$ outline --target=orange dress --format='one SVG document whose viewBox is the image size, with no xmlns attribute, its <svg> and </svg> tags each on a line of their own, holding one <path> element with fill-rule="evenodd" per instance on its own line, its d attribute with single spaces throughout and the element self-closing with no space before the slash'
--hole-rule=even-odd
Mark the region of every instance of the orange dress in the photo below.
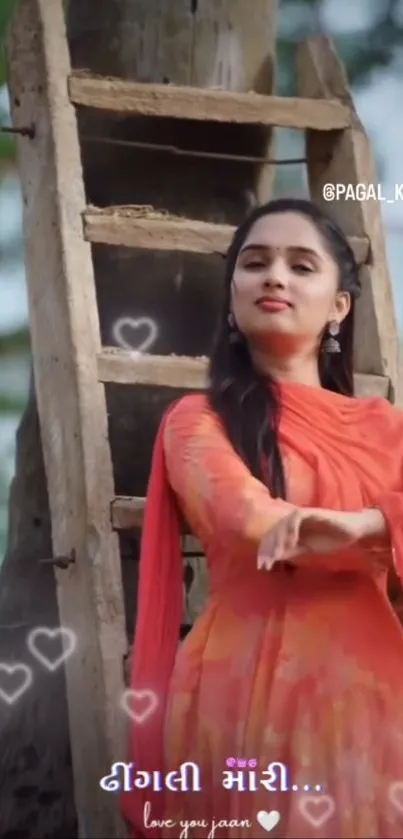
<svg viewBox="0 0 403 839">
<path fill-rule="evenodd" d="M 164 736 L 165 759 L 171 770 L 186 761 L 196 761 L 201 770 L 202 792 L 166 793 L 163 817 L 171 822 L 202 821 L 205 825 L 190 827 L 181 835 L 199 839 L 227 837 L 238 839 L 337 837 L 341 839 L 396 839 L 403 836 L 403 630 L 386 596 L 386 570 L 376 572 L 361 549 L 310 558 L 296 569 L 257 570 L 257 548 L 268 528 L 297 505 L 351 511 L 378 506 L 383 510 L 390 527 L 396 572 L 403 575 L 403 414 L 383 399 L 354 399 L 299 384 L 281 385 L 282 408 L 279 435 L 288 489 L 288 502 L 272 498 L 264 485 L 255 480 L 231 446 L 220 423 L 202 394 L 184 397 L 172 410 L 165 424 L 163 444 L 167 476 L 182 513 L 203 546 L 208 561 L 209 587 L 206 607 L 177 652 L 169 687 Z M 289 791 L 271 792 L 258 784 L 258 791 L 227 790 L 221 785 L 227 758 L 257 760 L 258 772 L 274 761 L 287 766 Z M 164 829 L 163 836 L 178 839 L 181 828 Z"/>
</svg>

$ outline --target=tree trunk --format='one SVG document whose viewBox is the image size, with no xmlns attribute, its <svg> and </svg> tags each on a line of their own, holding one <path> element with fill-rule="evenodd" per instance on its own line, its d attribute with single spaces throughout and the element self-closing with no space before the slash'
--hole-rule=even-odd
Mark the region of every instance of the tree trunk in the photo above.
<svg viewBox="0 0 403 839">
<path fill-rule="evenodd" d="M 272 88 L 276 0 L 254 0 L 253 5 L 240 0 L 99 0 L 95 15 L 93 0 L 69 0 L 69 35 L 73 66 L 99 73 L 138 80 L 270 92 Z M 262 156 L 270 146 L 270 137 L 259 129 L 166 121 L 162 124 L 147 119 L 131 120 L 86 112 L 79 117 L 87 201 L 102 207 L 114 204 L 150 204 L 190 218 L 238 223 L 251 202 L 268 196 L 274 170 L 246 164 L 171 156 L 113 144 L 115 138 L 177 145 L 188 149 Z M 151 317 L 156 327 L 156 339 L 151 351 L 162 354 L 207 355 L 221 298 L 222 260 L 192 255 L 153 255 L 95 245 L 93 252 L 103 344 L 119 344 L 118 332 L 130 341 L 130 326 L 121 319 Z M 33 686 L 13 706 L 1 705 L 0 754 L 0 839 L 39 837 L 71 837 L 77 834 L 63 669 L 47 675 L 35 670 Z M 0 662 L 19 661 L 31 666 L 26 649 L 26 636 L 33 627 L 59 624 L 53 569 L 38 562 L 52 554 L 48 501 L 35 396 L 32 388 L 18 433 L 16 474 L 10 496 L 10 523 L 8 548 L 0 575 Z M 154 437 L 162 411 L 177 393 L 108 385 L 107 392 L 116 494 L 144 496 Z M 121 540 L 128 634 L 132 634 L 135 614 L 137 535 L 129 532 Z"/>
<path fill-rule="evenodd" d="M 0 756 L 0 786 L 1 792 L 0 839 L 25 839 L 42 836 L 67 839 L 77 835 L 74 804 L 63 669 L 49 674 L 42 668 L 34 668 L 34 681 L 29 690 L 11 707 L 1 701 Z M 54 573 L 50 565 L 41 565 L 38 560 L 52 556 L 52 550 L 48 500 L 35 395 L 31 384 L 28 402 L 17 435 L 16 475 L 12 484 L 9 502 L 9 535 L 8 548 L 0 575 L 0 662 L 20 662 L 33 666 L 26 649 L 26 637 L 37 626 L 57 626 L 59 622 Z"/>
</svg>

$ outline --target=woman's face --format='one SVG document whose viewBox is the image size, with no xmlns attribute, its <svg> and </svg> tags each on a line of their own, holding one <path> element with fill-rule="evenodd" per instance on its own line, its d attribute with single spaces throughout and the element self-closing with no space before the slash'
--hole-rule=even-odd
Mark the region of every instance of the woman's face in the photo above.
<svg viewBox="0 0 403 839">
<path fill-rule="evenodd" d="M 250 342 L 268 350 L 286 351 L 301 345 L 312 345 L 312 349 L 317 349 L 319 339 L 327 323 L 335 320 L 340 323 L 349 311 L 351 297 L 345 292 L 338 292 L 339 273 L 337 264 L 327 250 L 321 236 L 312 222 L 301 215 L 291 212 L 264 216 L 257 221 L 246 238 L 238 257 L 234 272 L 231 293 L 231 308 L 239 330 Z"/>
</svg>

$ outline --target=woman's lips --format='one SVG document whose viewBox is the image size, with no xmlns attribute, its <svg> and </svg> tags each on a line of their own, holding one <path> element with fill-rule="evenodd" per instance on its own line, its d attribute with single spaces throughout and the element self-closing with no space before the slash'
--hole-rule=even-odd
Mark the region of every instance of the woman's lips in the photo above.
<svg viewBox="0 0 403 839">
<path fill-rule="evenodd" d="M 266 299 L 263 299 L 257 302 L 258 307 L 267 312 L 279 312 L 289 308 L 289 303 L 282 301 L 278 301 Z"/>
</svg>

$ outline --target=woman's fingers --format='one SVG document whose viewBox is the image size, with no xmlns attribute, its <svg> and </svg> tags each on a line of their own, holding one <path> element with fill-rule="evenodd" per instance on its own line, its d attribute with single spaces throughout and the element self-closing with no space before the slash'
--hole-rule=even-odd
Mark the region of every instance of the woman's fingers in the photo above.
<svg viewBox="0 0 403 839">
<path fill-rule="evenodd" d="M 294 550 L 297 546 L 299 542 L 301 521 L 301 515 L 299 511 L 296 511 L 288 517 L 288 521 L 286 523 L 286 531 L 284 543 L 284 550 L 289 551 Z"/>
<path fill-rule="evenodd" d="M 298 510 L 291 514 L 279 522 L 272 530 L 265 539 L 258 554 L 258 569 L 270 570 L 276 562 L 284 560 L 293 556 L 297 555 L 302 551 L 295 552 L 298 548 L 299 532 L 301 517 Z"/>
<path fill-rule="evenodd" d="M 270 570 L 275 562 L 276 561 L 277 541 L 277 534 L 272 532 L 270 535 L 266 536 L 262 544 L 258 553 L 258 562 L 257 564 L 258 570 Z"/>
<path fill-rule="evenodd" d="M 302 551 L 299 545 L 299 538 L 300 524 L 301 518 L 298 510 L 296 511 L 288 517 L 288 518 L 284 523 L 284 530 L 282 534 L 282 539 L 278 546 L 278 551 L 276 554 L 276 561 L 285 561 L 301 554 Z"/>
</svg>

